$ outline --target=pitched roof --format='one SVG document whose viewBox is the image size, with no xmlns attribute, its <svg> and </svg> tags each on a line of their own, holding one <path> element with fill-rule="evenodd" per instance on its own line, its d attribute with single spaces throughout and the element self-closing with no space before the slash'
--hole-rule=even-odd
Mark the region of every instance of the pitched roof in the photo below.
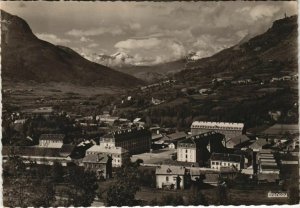
<svg viewBox="0 0 300 208">
<path fill-rule="evenodd" d="M 101 145 L 94 145 L 88 149 L 86 150 L 89 151 L 90 151 L 102 153 L 119 154 L 125 153 L 129 151 L 121 147 L 104 147 L 106 146 L 99 144 Z"/>
<path fill-rule="evenodd" d="M 83 159 L 82 162 L 85 163 L 102 163 L 106 164 L 108 160 L 108 156 L 104 154 L 103 155 L 99 155 L 89 154 L 90 155 L 86 155 Z"/>
<path fill-rule="evenodd" d="M 61 148 L 47 148 L 35 146 L 3 146 L 2 153 L 2 155 L 7 155 L 12 154 L 20 156 L 30 156 L 35 157 L 33 156 L 40 157 L 64 157 L 68 156 L 68 152 L 70 152 L 71 155 L 70 146 L 64 146 L 66 147 L 62 150 Z"/>
<path fill-rule="evenodd" d="M 285 134 L 287 132 L 293 134 L 299 134 L 299 125 L 297 124 L 276 124 L 263 131 L 263 134 L 272 135 Z"/>
<path fill-rule="evenodd" d="M 259 139 L 257 140 L 249 146 L 249 148 L 254 149 L 260 149 L 266 145 L 268 144 L 266 140 L 264 139 Z"/>
<path fill-rule="evenodd" d="M 244 135 L 239 135 L 230 139 L 228 142 L 231 142 L 236 145 L 239 144 L 241 144 L 250 140 L 250 138 L 243 134 Z"/>
<path fill-rule="evenodd" d="M 211 158 L 211 160 L 223 161 L 234 162 L 241 162 L 242 158 L 242 156 L 240 155 L 233 154 L 217 153 L 212 153 Z"/>
<path fill-rule="evenodd" d="M 113 138 L 117 140 L 125 140 L 141 136 L 145 136 L 145 135 L 149 136 L 150 139 L 151 137 L 151 132 L 146 129 L 142 128 L 131 128 L 133 129 L 120 130 L 114 131 L 114 132 L 103 136 L 102 138 Z"/>
<path fill-rule="evenodd" d="M 242 123 L 238 123 L 222 122 L 217 122 L 201 121 L 194 121 L 191 126 L 191 128 L 197 128 L 198 126 L 209 127 L 213 127 L 218 128 L 222 127 L 233 128 L 242 128 L 240 129 L 244 128 L 244 124 Z"/>
<path fill-rule="evenodd" d="M 65 137 L 65 135 L 63 134 L 42 134 L 39 139 L 40 140 L 63 140 Z"/>
<path fill-rule="evenodd" d="M 166 165 L 162 165 L 156 168 L 156 174 L 161 175 L 184 175 L 185 173 L 185 168 L 181 166 L 174 166 Z"/>
<path fill-rule="evenodd" d="M 177 132 L 172 134 L 168 134 L 167 136 L 169 139 L 170 140 L 176 140 L 181 139 L 186 137 L 188 135 L 186 133 L 182 131 L 183 132 Z"/>
</svg>

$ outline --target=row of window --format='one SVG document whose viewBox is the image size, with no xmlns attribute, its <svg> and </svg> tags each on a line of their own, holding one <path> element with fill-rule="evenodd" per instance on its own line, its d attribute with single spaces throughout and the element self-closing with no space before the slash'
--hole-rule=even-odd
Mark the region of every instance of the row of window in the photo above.
<svg viewBox="0 0 300 208">
<path fill-rule="evenodd" d="M 202 126 L 194 125 L 196 126 L 192 126 L 192 128 L 196 128 L 207 129 L 217 129 L 232 130 L 242 130 L 242 128 L 236 127 L 222 127 L 208 126 Z"/>
<path fill-rule="evenodd" d="M 211 162 L 213 166 L 214 165 L 218 165 L 227 166 L 232 166 L 230 165 L 234 164 L 236 163 L 231 163 L 227 162 L 229 163 L 225 162 L 221 163 L 223 162 Z"/>
<path fill-rule="evenodd" d="M 176 181 L 177 179 L 177 177 L 175 176 L 173 176 L 173 181 Z M 166 176 L 166 180 L 168 183 L 169 179 L 169 176 Z"/>
</svg>

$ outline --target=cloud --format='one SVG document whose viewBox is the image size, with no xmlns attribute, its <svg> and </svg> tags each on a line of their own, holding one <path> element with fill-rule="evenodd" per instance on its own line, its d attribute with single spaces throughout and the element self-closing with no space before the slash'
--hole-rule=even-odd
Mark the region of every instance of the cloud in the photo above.
<svg viewBox="0 0 300 208">
<path fill-rule="evenodd" d="M 251 8 L 249 13 L 251 17 L 255 20 L 261 19 L 267 17 L 271 17 L 280 10 L 280 7 L 272 5 L 258 5 L 252 8 Z"/>
<path fill-rule="evenodd" d="M 92 40 L 83 36 L 80 38 L 81 43 L 82 42 L 88 42 L 92 41 Z"/>
<path fill-rule="evenodd" d="M 40 33 L 36 34 L 36 36 L 40 39 L 44 40 L 53 44 L 63 44 L 68 43 L 71 41 L 67 39 L 60 38 L 54 34 Z"/>
<path fill-rule="evenodd" d="M 107 33 L 108 34 L 115 35 L 113 36 L 124 34 L 124 31 L 119 27 L 103 27 L 99 28 L 94 28 L 86 30 L 74 29 L 71 30 L 65 33 L 68 35 L 77 37 L 88 36 L 97 36 L 102 35 Z"/>
<path fill-rule="evenodd" d="M 158 46 L 161 44 L 161 40 L 160 40 L 156 38 L 151 38 L 147 39 L 130 39 L 123 41 L 121 41 L 115 44 L 115 48 L 131 50 L 129 49 L 144 49 L 148 50 Z"/>
<path fill-rule="evenodd" d="M 96 43 L 92 43 L 87 46 L 89 48 L 94 48 L 99 46 L 100 45 Z"/>
<path fill-rule="evenodd" d="M 141 29 L 141 25 L 138 23 L 130 23 L 129 26 L 129 28 L 133 30 L 137 30 Z"/>
<path fill-rule="evenodd" d="M 122 51 L 127 53 L 132 54 L 133 60 L 136 64 L 142 65 L 146 65 L 146 63 L 150 65 L 161 63 L 169 61 L 178 60 L 186 55 L 186 51 L 184 45 L 179 41 L 172 38 L 156 38 L 152 38 L 134 39 L 133 38 L 122 41 L 116 43 L 114 47 L 118 49 L 118 51 Z"/>
</svg>

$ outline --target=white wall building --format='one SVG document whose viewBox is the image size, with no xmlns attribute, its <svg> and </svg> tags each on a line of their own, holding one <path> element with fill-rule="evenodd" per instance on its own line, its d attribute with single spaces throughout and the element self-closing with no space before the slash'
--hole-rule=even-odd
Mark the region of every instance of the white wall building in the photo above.
<svg viewBox="0 0 300 208">
<path fill-rule="evenodd" d="M 211 155 L 210 164 L 212 169 L 222 170 L 220 169 L 223 167 L 235 168 L 237 170 L 241 170 L 243 167 L 244 163 L 243 158 L 241 155 L 229 154 L 218 153 L 214 153 Z"/>
<path fill-rule="evenodd" d="M 162 189 L 174 189 L 172 190 L 180 189 L 184 189 L 184 182 L 185 184 L 184 178 L 186 171 L 186 170 L 184 167 L 176 166 L 162 165 L 156 168 L 156 187 Z"/>
<path fill-rule="evenodd" d="M 216 122 L 198 121 L 194 121 L 191 126 L 191 131 L 192 135 L 196 135 L 212 131 L 223 134 L 226 138 L 230 138 L 238 136 L 243 134 L 244 124 L 242 123 L 236 123 L 220 122 Z"/>
<path fill-rule="evenodd" d="M 128 151 L 125 149 L 121 147 L 110 146 L 106 146 L 102 144 L 98 145 L 95 145 L 90 148 L 86 151 L 86 155 L 94 154 L 99 155 L 104 153 L 108 155 L 112 158 L 112 167 L 121 167 L 123 163 L 124 159 L 128 158 L 129 156 Z"/>
<path fill-rule="evenodd" d="M 65 135 L 63 134 L 42 134 L 39 139 L 39 147 L 52 148 L 61 148 L 63 145 L 63 141 L 65 137 Z"/>
</svg>

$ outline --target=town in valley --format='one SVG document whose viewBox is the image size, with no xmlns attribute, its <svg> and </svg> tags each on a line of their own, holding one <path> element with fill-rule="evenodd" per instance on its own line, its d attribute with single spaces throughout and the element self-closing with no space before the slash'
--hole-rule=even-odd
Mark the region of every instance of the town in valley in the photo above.
<svg viewBox="0 0 300 208">
<path fill-rule="evenodd" d="M 72 4 L 71 10 L 77 8 L 75 2 L 21 2 L 8 2 L 1 5 L 2 153 L 3 206 L 8 207 L 52 207 L 147 206 L 232 205 L 293 205 L 299 203 L 299 125 L 297 31 L 297 2 L 185 2 L 179 3 L 139 2 L 94 2 L 96 6 L 91 2 L 78 4 L 87 6 L 92 11 L 103 11 L 102 17 L 105 21 L 105 11 L 101 9 L 102 3 L 109 13 L 110 6 L 120 5 L 120 17 L 125 10 L 124 20 L 132 14 L 123 8 L 127 7 L 141 15 L 146 15 L 150 6 L 155 12 L 170 4 L 169 15 L 175 13 L 179 20 L 175 23 L 178 28 L 172 32 L 172 25 L 166 24 L 171 32 L 162 29 L 146 39 L 139 30 L 146 30 L 141 23 L 132 24 L 121 31 L 114 27 L 110 30 L 98 29 L 87 31 L 71 29 L 58 39 L 64 20 L 56 25 L 57 34 L 49 37 L 56 37 L 57 44 L 45 39 L 46 35 L 41 32 L 44 26 L 27 13 L 30 9 L 48 7 L 49 29 L 53 26 L 51 20 L 59 17 L 61 10 L 57 7 L 65 6 L 65 15 L 69 14 L 67 7 Z M 157 54 L 161 51 L 167 54 L 168 43 L 172 49 L 194 45 L 196 29 L 192 30 L 192 36 L 179 47 L 179 41 L 172 42 L 177 34 L 179 40 L 185 33 L 178 29 L 186 25 L 185 16 L 191 15 L 191 25 L 202 4 L 207 13 L 230 11 L 238 27 L 244 27 L 236 12 L 245 5 L 243 13 L 249 14 L 255 22 L 265 18 L 265 29 L 244 39 L 232 40 L 226 48 L 211 49 L 212 45 L 198 51 L 187 51 L 174 59 L 147 59 L 139 58 L 152 50 Z M 140 54 L 131 56 L 122 51 L 112 55 L 97 54 L 80 51 L 78 45 L 70 46 L 78 37 L 84 46 L 95 40 L 97 35 L 108 43 L 101 42 L 105 48 L 112 39 L 119 41 L 113 46 L 133 51 L 140 50 Z M 216 23 L 215 28 L 203 29 L 218 34 L 217 30 L 228 31 Z M 259 8 L 269 9 L 270 14 L 258 15 Z M 204 55 L 200 51 L 212 50 L 212 54 Z M 145 25 L 157 17 L 150 15 Z M 222 38 L 231 39 L 222 33 L 216 43 Z M 99 19 L 86 21 L 102 24 Z M 170 18 L 157 12 L 161 19 Z M 49 13 L 58 9 L 56 17 Z M 167 34 L 161 42 L 160 38 L 163 32 Z M 149 27 L 152 32 L 160 27 Z M 121 41 L 128 34 L 128 41 Z M 251 24 L 246 27 L 260 27 Z"/>
</svg>

